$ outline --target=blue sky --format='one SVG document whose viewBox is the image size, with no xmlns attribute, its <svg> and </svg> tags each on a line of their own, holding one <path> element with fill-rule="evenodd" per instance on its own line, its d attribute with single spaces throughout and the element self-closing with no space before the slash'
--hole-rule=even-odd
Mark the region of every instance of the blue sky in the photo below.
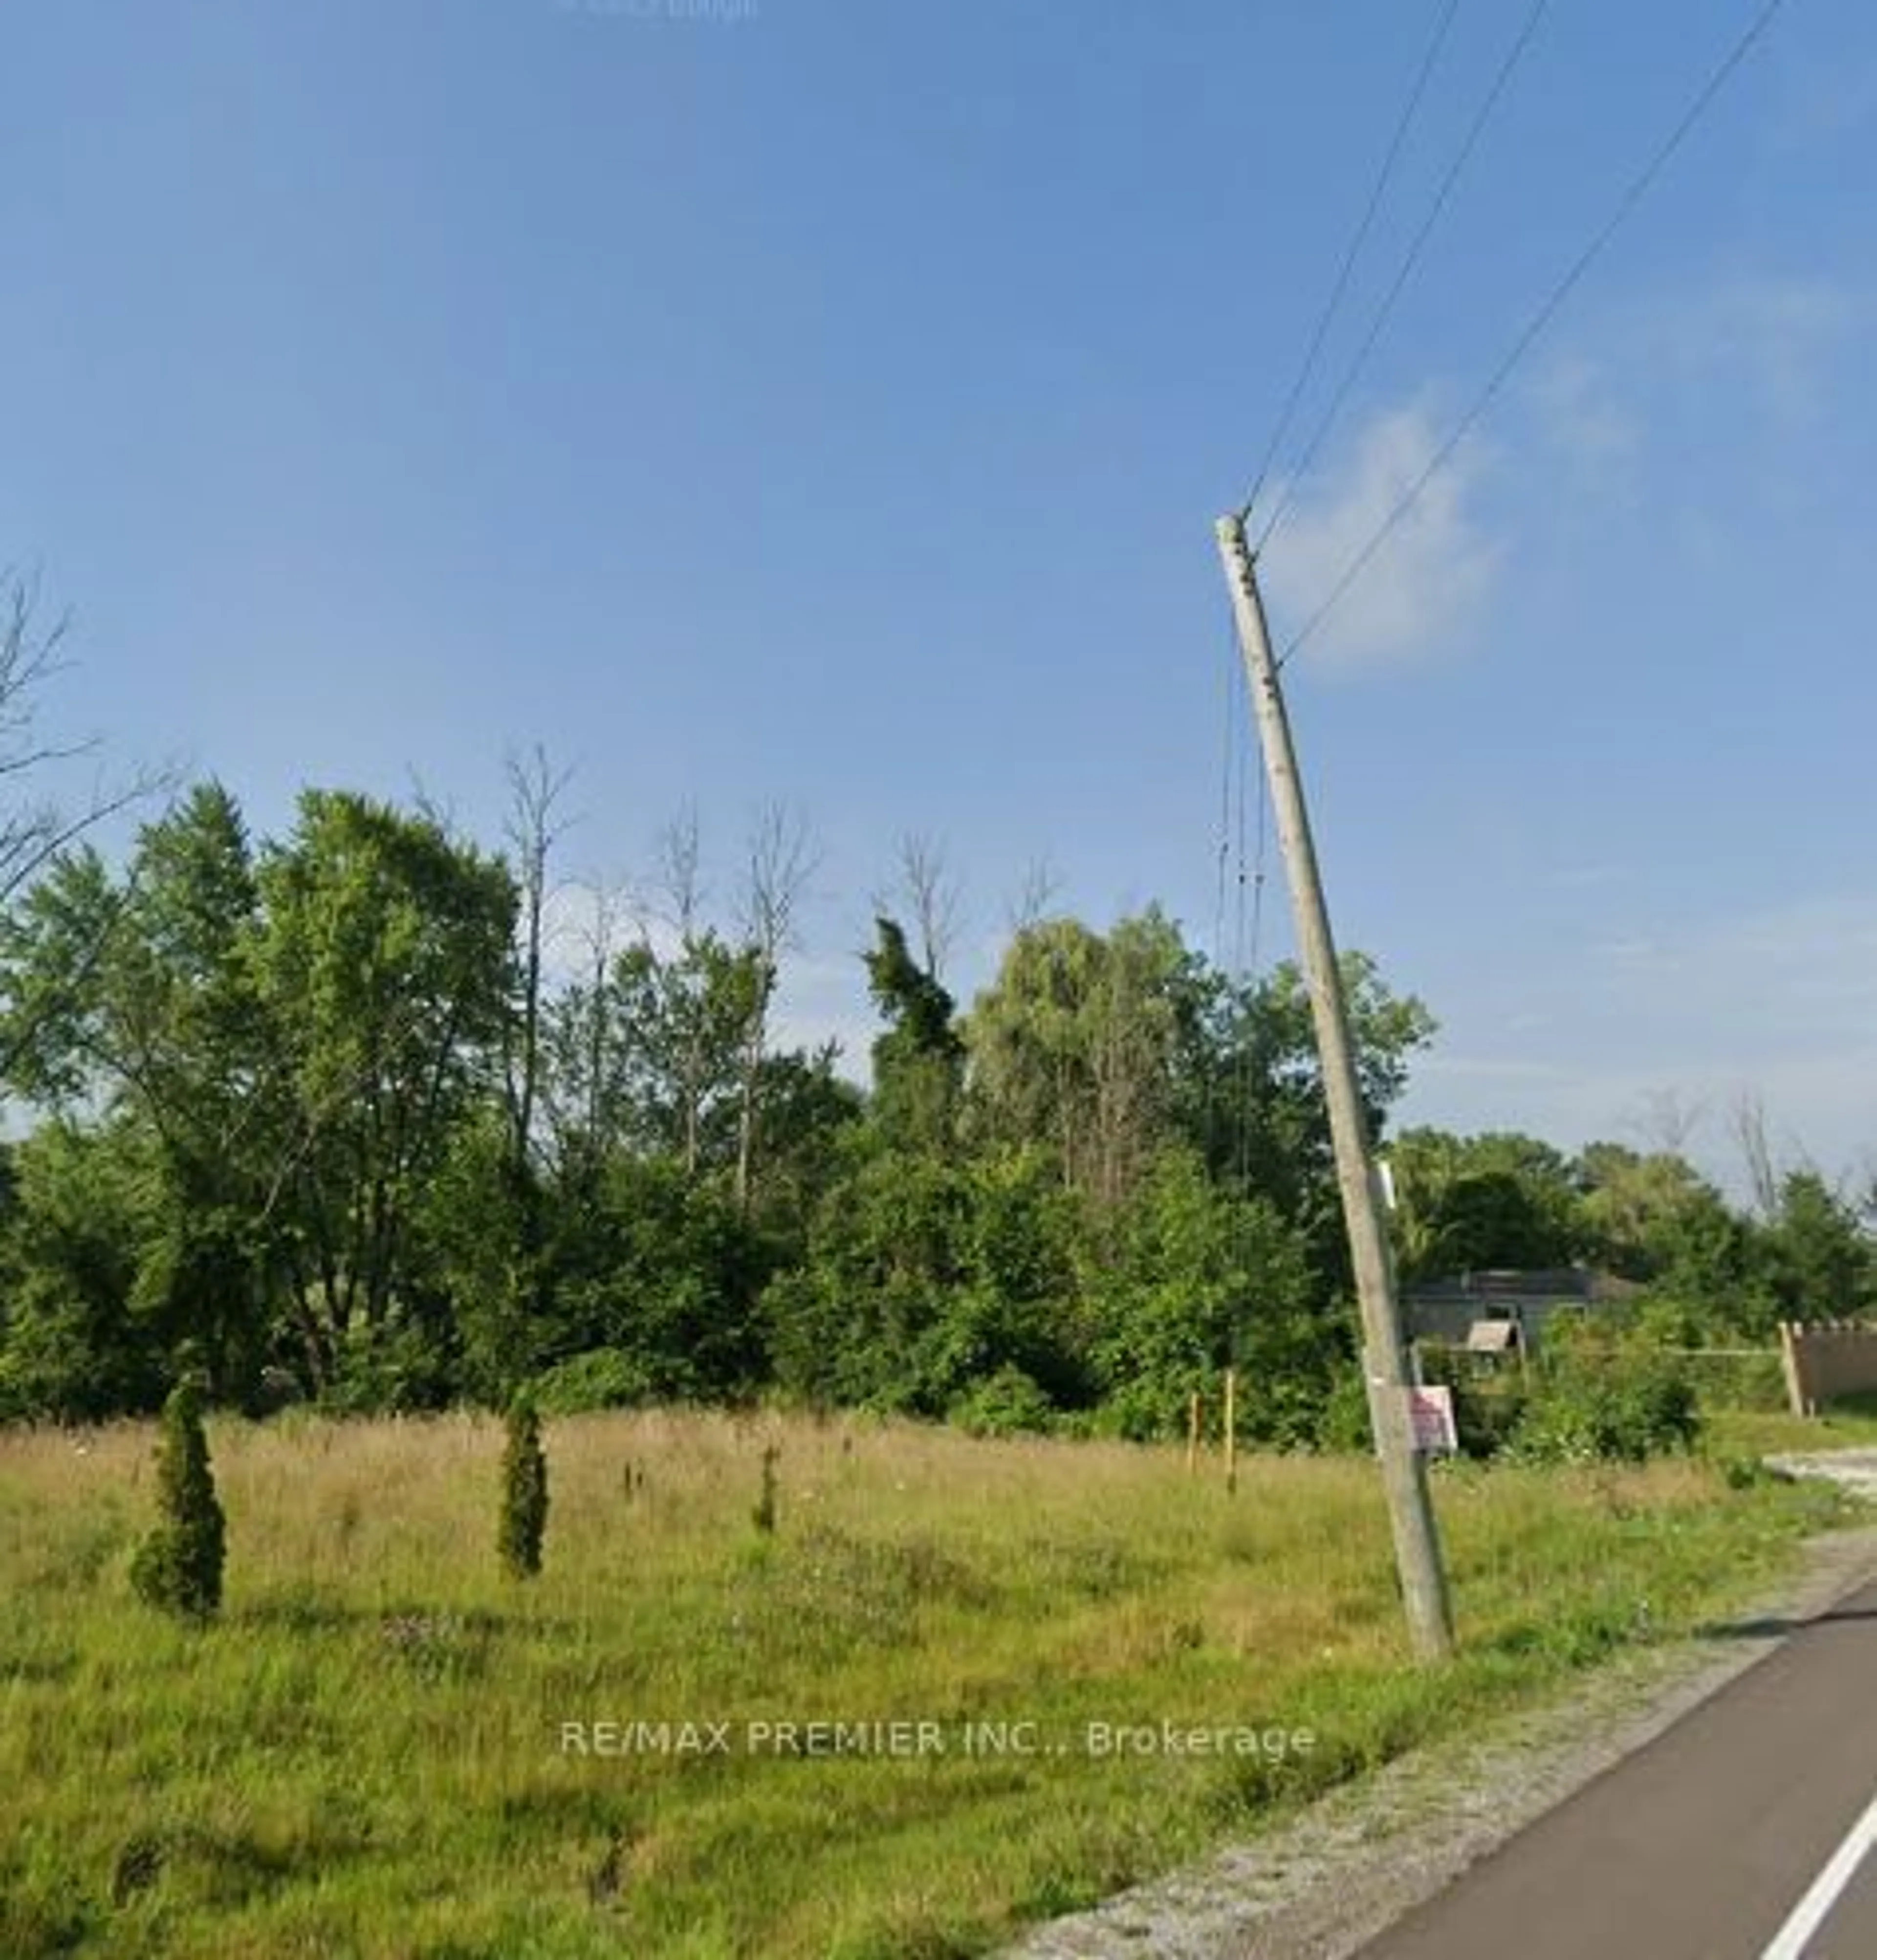
<svg viewBox="0 0 1877 1960">
<path fill-rule="evenodd" d="M 1242 715 L 1211 522 L 1248 491 L 1440 8 L 1428 0 L 27 0 L 9 10 L 0 149 L 0 549 L 75 616 L 54 721 L 103 737 L 111 756 L 215 771 L 275 831 L 304 782 L 430 792 L 492 838 L 507 747 L 538 741 L 577 772 L 567 873 L 643 874 L 659 828 L 692 800 L 723 902 L 753 813 L 778 800 L 807 813 L 824 847 L 787 997 L 795 1028 L 868 1038 L 855 951 L 902 832 L 941 838 L 967 886 L 956 983 L 980 981 L 1029 864 L 1055 867 L 1060 905 L 1099 922 L 1156 898 L 1214 950 L 1226 751 Z M 1877 882 L 1869 844 L 1877 686 L 1856 587 L 1877 533 L 1869 353 L 1877 310 L 1877 13 L 1850 0 L 1792 0 L 1420 506 L 1287 671 L 1337 928 L 1441 1018 L 1408 1119 L 1641 1141 L 1670 1106 L 1701 1112 L 1690 1147 L 1728 1172 L 1729 1106 L 1757 1092 L 1783 1152 L 1850 1172 L 1877 1152 Z M 1263 568 L 1279 639 L 1296 629 L 1440 440 L 1755 9 L 1747 0 L 1554 0 Z M 1527 9 L 1462 4 L 1275 479 L 1288 473 Z M 1261 959 L 1289 948 L 1275 864 Z"/>
</svg>

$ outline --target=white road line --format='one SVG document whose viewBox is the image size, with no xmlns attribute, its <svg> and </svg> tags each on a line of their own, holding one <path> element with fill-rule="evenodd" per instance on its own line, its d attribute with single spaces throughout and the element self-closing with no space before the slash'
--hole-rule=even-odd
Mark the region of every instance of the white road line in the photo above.
<svg viewBox="0 0 1877 1960">
<path fill-rule="evenodd" d="M 1761 1960 L 1801 1960 L 1806 1945 L 1833 1909 L 1866 1855 L 1877 1842 L 1877 1798 L 1873 1798 L 1761 1957 Z"/>
</svg>

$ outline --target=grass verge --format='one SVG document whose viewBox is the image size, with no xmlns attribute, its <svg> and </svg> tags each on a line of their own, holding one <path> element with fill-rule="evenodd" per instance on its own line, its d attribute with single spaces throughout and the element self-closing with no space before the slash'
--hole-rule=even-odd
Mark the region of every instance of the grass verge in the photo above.
<svg viewBox="0 0 1877 1960">
<path fill-rule="evenodd" d="M 1783 1452 L 1803 1453 L 1847 1447 L 1877 1447 L 1877 1395 L 1860 1395 L 1833 1405 L 1816 1417 L 1801 1418 L 1784 1412 L 1727 1409 L 1710 1411 L 1704 1418 L 1704 1448 L 1710 1457 L 1751 1457 Z"/>
</svg>

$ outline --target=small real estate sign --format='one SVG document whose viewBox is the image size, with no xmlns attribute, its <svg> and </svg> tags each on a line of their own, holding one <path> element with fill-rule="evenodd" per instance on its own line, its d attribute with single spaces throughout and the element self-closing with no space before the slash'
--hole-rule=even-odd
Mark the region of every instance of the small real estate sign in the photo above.
<svg viewBox="0 0 1877 1960">
<path fill-rule="evenodd" d="M 1417 1453 L 1433 1455 L 1457 1453 L 1459 1446 L 1451 1389 L 1445 1386 L 1411 1386 L 1405 1390 L 1413 1446 Z"/>
</svg>

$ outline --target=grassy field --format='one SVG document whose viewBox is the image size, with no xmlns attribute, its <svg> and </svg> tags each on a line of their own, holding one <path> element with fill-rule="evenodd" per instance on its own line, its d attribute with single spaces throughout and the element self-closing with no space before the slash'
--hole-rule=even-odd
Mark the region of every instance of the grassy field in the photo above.
<svg viewBox="0 0 1877 1960">
<path fill-rule="evenodd" d="M 1726 1410 L 1715 1411 L 1707 1421 L 1710 1454 L 1764 1455 L 1786 1452 L 1800 1453 L 1853 1446 L 1877 1447 L 1877 1395 L 1851 1397 L 1814 1418 L 1797 1418 L 1786 1413 Z"/>
<path fill-rule="evenodd" d="M 426 1956 L 937 1956 L 985 1952 L 1020 1923 L 1093 1900 L 1418 1742 L 1458 1729 L 1637 1639 L 1669 1636 L 1728 1610 L 1790 1558 L 1798 1534 L 1833 1515 L 1826 1493 L 1775 1484 L 1733 1490 L 1698 1462 L 1626 1471 L 1449 1470 L 1437 1481 L 1465 1652 L 1450 1669 L 1418 1672 L 1406 1660 L 1373 1467 L 1360 1460 L 1251 1460 L 1233 1497 L 1169 1452 L 1086 1444 L 978 1442 L 927 1430 L 659 1414 L 553 1424 L 547 1570 L 531 1584 L 501 1579 L 493 1551 L 499 1430 L 478 1421 L 212 1427 L 231 1545 L 224 1615 L 202 1632 L 170 1624 L 135 1602 L 126 1569 L 151 1500 L 151 1430 L 0 1434 L 0 1955 Z M 779 1446 L 777 1531 L 752 1522 L 769 1446 Z"/>
</svg>

